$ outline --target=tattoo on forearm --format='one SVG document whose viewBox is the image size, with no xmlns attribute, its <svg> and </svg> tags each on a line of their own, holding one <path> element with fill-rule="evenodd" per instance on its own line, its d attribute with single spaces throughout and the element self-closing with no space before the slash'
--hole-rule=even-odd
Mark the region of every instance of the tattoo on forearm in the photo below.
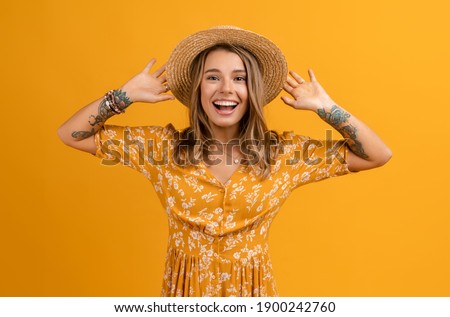
<svg viewBox="0 0 450 317">
<path fill-rule="evenodd" d="M 350 124 L 344 126 L 340 128 L 338 128 L 338 130 L 344 137 L 349 139 L 348 145 L 353 153 L 354 153 L 360 157 L 365 159 L 369 158 L 367 154 L 365 152 L 362 144 L 357 138 L 357 129 L 351 125 Z"/>
<path fill-rule="evenodd" d="M 81 140 L 91 136 L 95 134 L 95 129 L 93 128 L 92 127 L 91 131 L 75 131 L 72 133 L 72 137 L 78 140 Z"/>
<path fill-rule="evenodd" d="M 325 109 L 318 109 L 318 113 L 320 117 L 334 127 L 339 125 L 347 121 L 347 120 L 350 116 L 351 115 L 344 111 L 340 108 L 335 105 L 333 105 L 333 106 L 330 113 L 325 112 Z"/>
<path fill-rule="evenodd" d="M 358 140 L 357 135 L 357 129 L 346 121 L 352 116 L 336 105 L 333 106 L 330 112 L 326 112 L 324 108 L 318 110 L 318 115 L 325 121 L 331 125 L 342 134 L 345 138 L 349 139 L 348 143 L 347 143 L 352 152 L 362 158 L 367 159 L 368 157 L 364 150 L 362 143 Z"/>
<path fill-rule="evenodd" d="M 89 137 L 95 134 L 97 130 L 95 127 L 97 125 L 101 126 L 108 118 L 112 117 L 115 113 L 116 112 L 112 111 L 110 107 L 106 105 L 106 102 L 104 98 L 100 103 L 98 109 L 98 114 L 96 115 L 90 115 L 88 118 L 88 122 L 92 127 L 93 128 L 89 131 L 76 131 L 72 132 L 72 136 L 74 139 L 81 140 Z"/>
</svg>

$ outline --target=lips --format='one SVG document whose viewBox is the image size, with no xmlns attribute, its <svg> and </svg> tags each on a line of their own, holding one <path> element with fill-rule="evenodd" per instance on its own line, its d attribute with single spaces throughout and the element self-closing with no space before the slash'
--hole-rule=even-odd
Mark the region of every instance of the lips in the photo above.
<svg viewBox="0 0 450 317">
<path fill-rule="evenodd" d="M 213 102 L 213 104 L 219 114 L 226 115 L 233 113 L 239 102 L 227 100 L 217 100 Z"/>
</svg>

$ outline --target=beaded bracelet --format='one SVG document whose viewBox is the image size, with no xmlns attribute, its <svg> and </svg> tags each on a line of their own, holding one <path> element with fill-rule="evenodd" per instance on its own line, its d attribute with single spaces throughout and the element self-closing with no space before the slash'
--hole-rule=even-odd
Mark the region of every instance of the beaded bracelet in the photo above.
<svg viewBox="0 0 450 317">
<path fill-rule="evenodd" d="M 113 94 L 113 90 L 110 90 L 110 91 L 106 93 L 105 98 L 106 102 L 105 102 L 107 106 L 109 106 L 110 109 L 117 114 L 120 114 L 124 111 L 121 111 L 121 110 L 115 102 L 115 100 Z"/>
<path fill-rule="evenodd" d="M 111 110 L 117 114 L 120 114 L 125 112 L 125 108 L 127 108 L 132 103 L 130 99 L 126 96 L 126 92 L 124 92 L 119 89 L 120 90 L 111 90 L 106 93 L 104 97 L 105 101 L 105 103 Z"/>
</svg>

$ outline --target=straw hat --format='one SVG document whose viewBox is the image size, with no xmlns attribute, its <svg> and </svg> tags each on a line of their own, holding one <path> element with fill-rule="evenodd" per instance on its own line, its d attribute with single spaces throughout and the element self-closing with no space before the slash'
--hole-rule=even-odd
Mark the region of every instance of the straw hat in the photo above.
<svg viewBox="0 0 450 317">
<path fill-rule="evenodd" d="M 181 41 L 175 48 L 170 56 L 166 66 L 167 81 L 170 88 L 175 97 L 187 107 L 190 99 L 189 92 L 191 84 L 189 71 L 192 62 L 199 53 L 217 44 L 229 44 L 242 47 L 250 52 L 255 56 L 262 67 L 265 100 L 264 105 L 268 104 L 271 101 L 278 95 L 282 88 L 287 76 L 287 62 L 281 50 L 272 42 L 259 34 L 232 26 L 219 26 L 192 34 Z"/>
</svg>

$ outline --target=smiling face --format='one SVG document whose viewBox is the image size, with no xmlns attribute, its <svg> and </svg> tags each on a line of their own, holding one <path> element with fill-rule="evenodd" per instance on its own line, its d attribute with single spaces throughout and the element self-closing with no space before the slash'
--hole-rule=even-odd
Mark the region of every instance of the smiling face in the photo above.
<svg viewBox="0 0 450 317">
<path fill-rule="evenodd" d="M 217 49 L 209 53 L 205 60 L 200 87 L 202 107 L 207 116 L 216 138 L 223 139 L 235 138 L 239 136 L 239 122 L 247 111 L 248 107 L 247 73 L 243 62 L 237 54 L 223 49 Z"/>
</svg>

